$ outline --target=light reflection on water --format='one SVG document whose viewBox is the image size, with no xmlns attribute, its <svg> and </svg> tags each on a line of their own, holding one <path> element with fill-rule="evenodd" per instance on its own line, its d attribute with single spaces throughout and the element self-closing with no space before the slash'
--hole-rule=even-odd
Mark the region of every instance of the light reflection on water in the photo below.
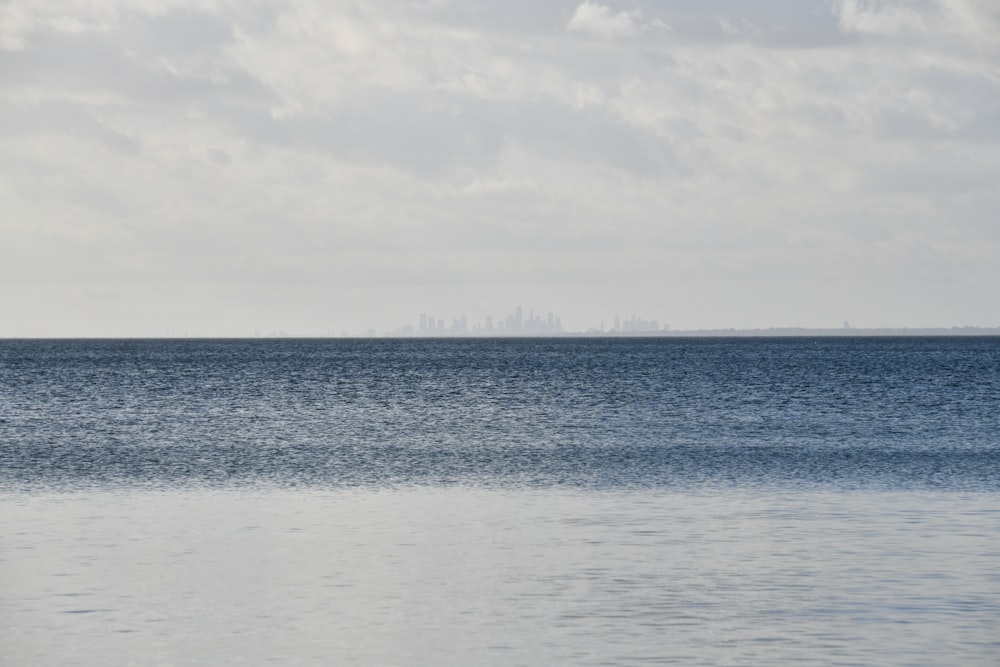
<svg viewBox="0 0 1000 667">
<path fill-rule="evenodd" d="M 711 490 L 691 491 L 439 488 L 243 489 L 7 494 L 0 503 L 0 655 L 15 665 L 244 664 L 542 664 L 995 665 L 1000 651 L 1000 513 L 995 494 L 921 491 L 865 492 Z"/>
</svg>

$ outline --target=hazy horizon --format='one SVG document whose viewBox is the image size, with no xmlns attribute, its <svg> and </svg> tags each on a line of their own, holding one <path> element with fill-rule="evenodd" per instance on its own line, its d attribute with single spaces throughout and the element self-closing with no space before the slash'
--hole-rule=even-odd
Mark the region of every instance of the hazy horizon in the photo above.
<svg viewBox="0 0 1000 667">
<path fill-rule="evenodd" d="M 246 336 L 284 331 L 297 336 L 393 331 L 426 313 L 478 322 L 522 306 L 560 315 L 566 331 L 579 331 L 634 314 L 681 330 L 803 328 L 1000 327 L 1000 189 L 1000 7 L 987 0 L 764 0 L 758 3 L 546 0 L 479 3 L 374 0 L 370 2 L 134 0 L 14 2 L 0 6 L 0 337 Z"/>
<path fill-rule="evenodd" d="M 527 332 L 487 331 L 477 328 L 459 332 L 448 330 L 439 332 L 421 331 L 415 327 L 407 332 L 404 326 L 386 330 L 367 329 L 355 330 L 297 331 L 279 328 L 275 329 L 205 334 L 196 330 L 175 329 L 156 335 L 108 335 L 0 336 L 0 341 L 29 340 L 173 340 L 326 339 L 461 338 L 556 338 L 601 337 L 719 337 L 734 336 L 781 337 L 801 335 L 875 337 L 898 335 L 903 336 L 1000 336 L 1000 327 L 964 325 L 916 327 L 884 327 L 848 326 L 808 327 L 793 325 L 762 327 L 670 328 L 657 330 L 613 329 L 608 324 L 608 320 L 603 320 L 592 327 L 568 329 L 552 332 Z"/>
</svg>

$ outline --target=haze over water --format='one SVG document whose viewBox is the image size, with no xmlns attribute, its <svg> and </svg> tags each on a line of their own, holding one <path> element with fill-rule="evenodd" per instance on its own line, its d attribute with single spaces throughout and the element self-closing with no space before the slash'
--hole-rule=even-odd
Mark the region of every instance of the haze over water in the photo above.
<svg viewBox="0 0 1000 667">
<path fill-rule="evenodd" d="M 31 665 L 222 664 L 768 664 L 993 665 L 1000 648 L 1000 340 L 995 338 L 835 339 L 536 339 L 400 340 L 2 341 L 0 349 L 0 654 Z"/>
</svg>

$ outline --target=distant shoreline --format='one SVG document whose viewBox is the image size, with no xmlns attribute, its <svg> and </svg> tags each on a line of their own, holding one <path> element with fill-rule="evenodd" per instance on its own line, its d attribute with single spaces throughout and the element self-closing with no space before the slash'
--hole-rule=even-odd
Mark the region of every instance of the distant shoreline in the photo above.
<svg viewBox="0 0 1000 667">
<path fill-rule="evenodd" d="M 713 329 L 683 330 L 642 333 L 604 333 L 584 335 L 625 336 L 641 337 L 646 336 L 677 337 L 791 337 L 814 336 L 839 337 L 881 337 L 904 336 L 1000 336 L 1000 327 L 987 328 L 983 327 L 891 328 L 816 328 L 782 327 L 762 329 Z"/>
<path fill-rule="evenodd" d="M 0 341 L 60 340 L 294 340 L 407 339 L 411 340 L 428 339 L 519 339 L 542 338 L 552 339 L 565 338 L 778 338 L 813 337 L 870 338 L 883 337 L 1000 337 L 1000 327 L 967 327 L 906 328 L 823 328 L 779 327 L 763 329 L 704 329 L 639 332 L 596 331 L 523 334 L 502 334 L 486 335 L 476 334 L 398 335 L 389 334 L 375 335 L 299 336 L 295 335 L 277 336 L 59 336 L 22 336 L 0 337 Z"/>
<path fill-rule="evenodd" d="M 492 335 L 468 334 L 417 335 L 413 336 L 390 335 L 380 336 L 348 336 L 356 338 L 395 338 L 410 339 L 479 338 L 483 339 L 518 338 L 713 338 L 736 337 L 852 337 L 940 337 L 973 336 L 987 337 L 1000 336 L 1000 327 L 989 328 L 983 327 L 895 328 L 819 328 L 777 327 L 764 329 L 708 329 L 635 332 L 599 331 L 522 334 L 496 334 Z"/>
</svg>

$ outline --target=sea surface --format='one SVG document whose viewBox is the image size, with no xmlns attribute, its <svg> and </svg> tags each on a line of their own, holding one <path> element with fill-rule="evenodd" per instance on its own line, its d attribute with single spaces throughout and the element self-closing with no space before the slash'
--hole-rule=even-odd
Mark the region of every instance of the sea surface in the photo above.
<svg viewBox="0 0 1000 667">
<path fill-rule="evenodd" d="M 0 349 L 0 663 L 15 665 L 649 665 L 1000 665 L 1000 337 L 846 338 L 628 338 L 293 340 L 5 340 Z"/>
</svg>

